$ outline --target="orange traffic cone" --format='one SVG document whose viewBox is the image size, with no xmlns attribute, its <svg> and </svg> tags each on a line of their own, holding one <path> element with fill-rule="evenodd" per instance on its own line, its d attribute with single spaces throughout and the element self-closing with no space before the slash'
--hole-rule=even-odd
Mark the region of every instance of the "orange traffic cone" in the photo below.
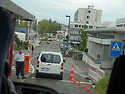
<svg viewBox="0 0 125 94">
<path fill-rule="evenodd" d="M 74 82 L 72 83 L 76 84 L 76 78 L 74 78 Z"/>
<path fill-rule="evenodd" d="M 80 80 L 79 81 L 79 82 L 77 86 L 77 87 L 81 87 Z"/>
<path fill-rule="evenodd" d="M 83 90 L 87 89 L 86 88 L 86 84 L 84 82 L 83 86 Z"/>
<path fill-rule="evenodd" d="M 72 70 L 71 68 L 70 74 L 74 74 L 73 68 L 74 66 L 72 64 Z"/>
<path fill-rule="evenodd" d="M 74 74 L 72 74 L 71 79 L 71 80 L 69 81 L 74 82 Z"/>
<path fill-rule="evenodd" d="M 88 84 L 87 91 L 88 92 L 90 92 L 90 86 Z"/>
<path fill-rule="evenodd" d="M 70 74 L 69 79 L 70 80 L 71 80 L 72 74 Z"/>
</svg>

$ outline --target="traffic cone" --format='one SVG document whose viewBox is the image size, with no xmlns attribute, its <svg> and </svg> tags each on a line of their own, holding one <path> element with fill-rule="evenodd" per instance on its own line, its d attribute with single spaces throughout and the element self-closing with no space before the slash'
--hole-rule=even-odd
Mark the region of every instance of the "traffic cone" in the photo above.
<svg viewBox="0 0 125 94">
<path fill-rule="evenodd" d="M 74 82 L 72 83 L 76 84 L 76 78 L 74 78 Z"/>
<path fill-rule="evenodd" d="M 90 91 L 90 86 L 88 85 L 87 90 L 88 94 Z"/>
<path fill-rule="evenodd" d="M 72 70 L 71 68 L 70 74 L 74 74 L 73 68 L 74 66 L 72 64 Z"/>
<path fill-rule="evenodd" d="M 79 81 L 79 82 L 77 86 L 77 87 L 81 87 L 80 80 Z"/>
<path fill-rule="evenodd" d="M 86 84 L 84 82 L 83 86 L 83 90 L 87 89 L 86 88 Z"/>
<path fill-rule="evenodd" d="M 74 82 L 74 74 L 72 74 L 71 79 L 71 80 L 69 81 Z"/>
<path fill-rule="evenodd" d="M 70 74 L 69 79 L 70 80 L 71 80 L 72 74 Z"/>
</svg>

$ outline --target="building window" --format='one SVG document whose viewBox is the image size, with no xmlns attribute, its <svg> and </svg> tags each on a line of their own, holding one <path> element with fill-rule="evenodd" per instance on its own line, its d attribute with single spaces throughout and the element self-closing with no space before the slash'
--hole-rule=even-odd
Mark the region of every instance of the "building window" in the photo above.
<svg viewBox="0 0 125 94">
<path fill-rule="evenodd" d="M 88 13 L 90 13 L 90 10 L 88 10 Z"/>
<path fill-rule="evenodd" d="M 115 39 L 115 35 L 108 35 L 102 34 L 104 35 L 101 34 L 97 37 L 104 39 Z"/>
<path fill-rule="evenodd" d="M 94 26 L 89 26 L 90 29 L 94 28 L 92 27 Z"/>
<path fill-rule="evenodd" d="M 75 27 L 78 27 L 78 25 L 75 25 Z"/>
<path fill-rule="evenodd" d="M 90 16 L 87 16 L 87 18 L 90 18 Z"/>
<path fill-rule="evenodd" d="M 89 21 L 86 21 L 86 24 L 89 24 Z"/>
<path fill-rule="evenodd" d="M 83 24 L 82 27 L 83 29 Z"/>
<path fill-rule="evenodd" d="M 81 25 L 78 26 L 81 27 Z"/>
</svg>

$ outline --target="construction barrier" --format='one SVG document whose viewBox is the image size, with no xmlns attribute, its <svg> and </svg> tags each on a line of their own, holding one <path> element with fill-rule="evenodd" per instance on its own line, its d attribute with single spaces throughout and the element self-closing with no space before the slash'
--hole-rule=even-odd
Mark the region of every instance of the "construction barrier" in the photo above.
<svg viewBox="0 0 125 94">
<path fill-rule="evenodd" d="M 105 72 L 97 67 L 93 65 L 89 65 L 89 78 L 95 82 L 99 81 L 101 78 L 105 77 Z"/>
</svg>

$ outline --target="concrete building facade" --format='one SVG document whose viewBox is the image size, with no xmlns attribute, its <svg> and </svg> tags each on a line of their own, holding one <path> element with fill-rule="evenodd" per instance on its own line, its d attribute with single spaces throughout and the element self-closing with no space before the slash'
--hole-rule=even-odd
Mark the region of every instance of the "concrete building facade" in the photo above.
<svg viewBox="0 0 125 94">
<path fill-rule="evenodd" d="M 79 8 L 75 13 L 74 18 L 74 22 L 77 23 L 89 24 L 94 25 L 99 25 L 101 22 L 102 14 L 102 10 L 100 10 L 94 9 L 94 5 L 88 5 L 88 8 Z"/>
<path fill-rule="evenodd" d="M 125 16 L 124 18 L 120 18 L 116 20 L 116 26 L 119 27 L 125 27 Z"/>
<path fill-rule="evenodd" d="M 99 28 L 105 28 L 112 27 L 116 27 L 116 22 L 111 22 L 107 21 L 102 23 L 99 25 Z"/>
<path fill-rule="evenodd" d="M 89 33 L 88 42 L 88 52 L 89 56 L 95 60 L 96 62 L 97 56 L 98 55 L 100 55 L 101 64 L 100 65 L 101 68 L 112 68 L 114 58 L 110 56 L 110 45 L 111 41 L 116 41 L 123 42 L 123 50 L 121 51 L 124 51 L 125 47 L 125 28 L 111 27 L 113 28 L 106 28 L 90 29 L 85 31 Z"/>
<path fill-rule="evenodd" d="M 79 47 L 79 46 L 81 39 L 80 35 L 81 31 L 80 33 L 80 28 L 70 28 L 70 43 L 75 47 Z"/>
<path fill-rule="evenodd" d="M 74 18 L 74 22 L 72 23 L 70 23 L 70 33 L 69 37 L 70 39 L 70 43 L 71 41 L 74 45 L 79 46 L 80 42 L 80 38 L 81 40 L 80 35 L 80 29 L 84 29 L 84 25 L 88 26 L 87 27 L 87 29 L 99 28 L 99 26 L 101 22 L 102 14 L 102 10 L 100 10 L 94 9 L 94 6 L 92 5 L 88 5 L 88 8 L 79 8 L 75 13 Z"/>
<path fill-rule="evenodd" d="M 28 36 L 29 36 L 28 32 L 29 28 L 27 27 L 15 27 L 15 32 L 18 32 L 15 34 L 18 34 L 18 37 L 21 39 L 19 40 L 28 41 Z M 22 33 L 22 34 L 21 35 L 21 33 Z"/>
</svg>

